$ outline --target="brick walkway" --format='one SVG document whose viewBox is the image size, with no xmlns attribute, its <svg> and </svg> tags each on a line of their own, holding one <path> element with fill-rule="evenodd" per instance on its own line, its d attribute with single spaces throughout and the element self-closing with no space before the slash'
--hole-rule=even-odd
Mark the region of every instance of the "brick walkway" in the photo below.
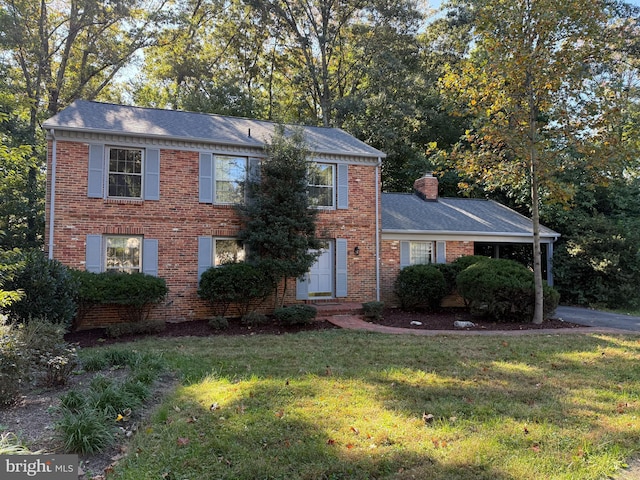
<svg viewBox="0 0 640 480">
<path fill-rule="evenodd" d="M 460 330 L 440 330 L 410 329 L 385 326 L 367 322 L 357 315 L 347 314 L 342 315 L 323 315 L 322 318 L 339 327 L 345 329 L 358 330 L 389 334 L 409 334 L 423 336 L 452 335 L 511 336 L 534 335 L 585 334 L 601 333 L 612 334 L 632 334 L 637 333 L 624 330 L 600 327 L 584 327 L 560 329 L 507 330 L 503 331 L 496 330 L 484 331 Z"/>
</svg>

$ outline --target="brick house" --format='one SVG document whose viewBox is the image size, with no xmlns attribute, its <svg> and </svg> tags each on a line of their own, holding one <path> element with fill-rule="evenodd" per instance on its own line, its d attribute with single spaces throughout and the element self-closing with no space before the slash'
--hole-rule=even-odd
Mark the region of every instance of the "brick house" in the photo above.
<svg viewBox="0 0 640 480">
<path fill-rule="evenodd" d="M 431 174 L 427 174 L 414 182 L 414 193 L 381 193 L 382 218 L 380 267 L 382 300 L 394 305 L 393 285 L 398 272 L 405 266 L 420 263 L 449 263 L 464 255 L 483 255 L 500 258 L 509 247 L 527 245 L 527 251 L 532 247 L 532 220 L 505 206 L 491 200 L 460 198 L 439 198 L 438 193 L 438 179 Z M 544 257 L 543 264 L 547 282 L 552 286 L 551 264 L 554 243 L 560 235 L 547 227 L 541 226 L 541 241 Z"/>
<path fill-rule="evenodd" d="M 205 114 L 134 107 L 86 101 L 77 101 L 42 124 L 48 139 L 48 169 L 45 242 L 48 256 L 74 268 L 97 272 L 110 270 L 139 271 L 164 278 L 170 291 L 166 301 L 152 310 L 153 318 L 178 321 L 211 317 L 212 307 L 197 297 L 199 275 L 208 268 L 232 259 L 241 260 L 245 251 L 237 238 L 241 225 L 234 205 L 244 200 L 244 183 L 251 166 L 263 159 L 265 143 L 270 141 L 275 125 L 269 122 Z M 318 166 L 309 190 L 319 211 L 317 230 L 325 245 L 318 260 L 305 279 L 289 281 L 287 304 L 317 301 L 367 302 L 378 298 L 379 178 L 382 153 L 341 130 L 333 128 L 305 127 L 304 132 L 311 159 Z M 117 315 L 102 310 L 99 323 L 117 322 Z M 88 317 L 83 326 L 96 325 L 97 318 Z"/>
<path fill-rule="evenodd" d="M 230 261 L 243 261 L 244 247 L 237 239 L 241 226 L 235 206 L 245 200 L 244 183 L 254 166 L 265 158 L 264 146 L 271 140 L 276 125 L 270 122 L 206 114 L 135 107 L 78 100 L 43 124 L 48 140 L 48 155 L 45 244 L 48 255 L 72 268 L 91 271 L 140 271 L 166 279 L 170 295 L 151 312 L 152 318 L 179 321 L 212 317 L 213 308 L 197 296 L 199 277 L 206 269 Z M 385 155 L 338 128 L 304 127 L 304 134 L 315 171 L 309 187 L 312 202 L 319 208 L 317 233 L 325 245 L 315 265 L 303 279 L 290 279 L 285 304 L 330 302 L 361 303 L 379 299 L 394 305 L 393 282 L 401 268 L 414 263 L 450 262 L 462 255 L 478 253 L 478 246 L 490 247 L 492 256 L 499 256 L 501 245 L 532 242 L 531 220 L 495 202 L 475 199 L 438 198 L 438 181 L 431 174 L 415 181 L 413 194 L 380 192 L 380 164 Z M 83 328 L 118 321 L 117 311 L 104 308 L 83 320 Z M 542 240 L 546 246 L 548 273 L 556 233 L 543 227 Z"/>
</svg>

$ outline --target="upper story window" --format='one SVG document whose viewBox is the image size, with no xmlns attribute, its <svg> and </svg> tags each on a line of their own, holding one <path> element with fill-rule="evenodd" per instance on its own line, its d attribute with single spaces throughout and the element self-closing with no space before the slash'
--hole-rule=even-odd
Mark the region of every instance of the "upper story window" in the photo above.
<svg viewBox="0 0 640 480">
<path fill-rule="evenodd" d="M 141 236 L 105 236 L 106 256 L 105 271 L 114 271 L 130 273 L 141 271 L 141 260 L 142 240 Z"/>
<path fill-rule="evenodd" d="M 310 205 L 315 207 L 326 208 L 335 208 L 335 170 L 334 165 L 315 163 L 310 167 L 309 178 L 309 184 L 308 188 Z"/>
<path fill-rule="evenodd" d="M 142 198 L 143 158 L 143 150 L 135 148 L 118 148 L 112 147 L 108 149 L 108 197 L 137 198 Z"/>
<path fill-rule="evenodd" d="M 245 187 L 247 176 L 247 157 L 235 157 L 229 156 L 215 155 L 215 203 L 225 203 L 238 204 L 243 203 L 245 196 Z"/>
</svg>

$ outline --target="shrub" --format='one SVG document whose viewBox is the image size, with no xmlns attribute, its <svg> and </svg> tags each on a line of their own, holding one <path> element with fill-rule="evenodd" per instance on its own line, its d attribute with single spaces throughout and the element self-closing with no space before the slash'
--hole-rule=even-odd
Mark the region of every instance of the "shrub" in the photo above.
<svg viewBox="0 0 640 480">
<path fill-rule="evenodd" d="M 468 301 L 472 313 L 478 315 L 485 315 L 498 321 L 520 321 L 524 318 L 533 318 L 535 295 L 533 273 L 521 264 L 511 260 L 490 260 L 477 263 L 463 270 L 457 277 L 458 292 Z M 544 318 L 548 318 L 556 309 L 559 299 L 559 294 L 551 287 L 544 285 Z"/>
<path fill-rule="evenodd" d="M 104 302 L 106 291 L 103 284 L 104 275 L 81 270 L 69 269 L 70 274 L 76 283 L 77 289 L 75 298 L 77 310 L 72 327 L 75 329 L 82 321 L 90 310 L 96 306 Z"/>
<path fill-rule="evenodd" d="M 274 316 L 277 321 L 285 325 L 308 324 L 314 320 L 317 314 L 317 309 L 310 305 L 293 305 L 291 306 L 277 308 L 274 312 Z"/>
<path fill-rule="evenodd" d="M 376 320 L 380 320 L 383 316 L 384 302 L 374 301 L 370 302 L 362 303 L 364 315 L 366 318 L 370 318 Z"/>
<path fill-rule="evenodd" d="M 225 330 L 229 327 L 229 323 L 227 319 L 225 317 L 221 316 L 217 316 L 211 319 L 210 319 L 208 323 L 209 327 L 213 329 L 214 330 Z"/>
<path fill-rule="evenodd" d="M 43 252 L 35 250 L 24 254 L 15 254 L 14 261 L 19 265 L 12 277 L 7 280 L 3 287 L 4 289 L 24 292 L 21 298 L 4 307 L 11 320 L 27 323 L 31 318 L 45 319 L 51 322 L 69 326 L 76 312 L 77 285 L 67 268 L 58 261 L 47 259 Z"/>
<path fill-rule="evenodd" d="M 433 265 L 414 265 L 405 268 L 399 272 L 394 285 L 394 292 L 400 300 L 400 307 L 404 310 L 413 310 L 421 307 L 429 309 L 437 308 L 447 292 L 445 280 L 441 271 Z"/>
<path fill-rule="evenodd" d="M 0 328 L 0 407 L 5 407 L 14 404 L 20 395 L 21 385 L 28 362 L 23 354 L 26 350 L 26 346 L 23 341 L 18 328 L 12 325 L 2 325 Z"/>
<path fill-rule="evenodd" d="M 248 263 L 234 263 L 216 267 L 212 267 L 203 273 L 200 282 L 198 292 L 199 297 L 208 301 L 216 307 L 223 317 L 231 304 L 237 304 L 240 310 L 241 317 L 249 313 L 251 304 L 265 299 L 272 293 L 273 289 L 272 281 L 263 269 Z"/>
<path fill-rule="evenodd" d="M 257 312 L 251 312 L 242 316 L 241 321 L 242 324 L 250 326 L 256 326 L 263 325 L 269 322 L 269 318 L 265 315 Z"/>
<path fill-rule="evenodd" d="M 449 265 L 451 265 L 460 272 L 464 270 L 470 266 L 482 261 L 489 261 L 492 259 L 489 257 L 477 255 L 466 255 L 468 256 L 463 256 L 456 259 Z"/>
<path fill-rule="evenodd" d="M 104 290 L 104 297 L 101 303 L 110 304 L 115 304 L 120 306 L 119 312 L 121 320 L 128 322 L 142 322 L 147 319 L 152 305 L 160 302 L 166 297 L 168 290 L 164 279 L 150 275 L 139 273 L 106 272 L 98 275 L 103 276 L 102 283 Z"/>
<path fill-rule="evenodd" d="M 78 363 L 76 349 L 68 344 L 64 339 L 65 330 L 61 325 L 39 319 L 33 319 L 19 328 L 24 342 L 28 347 L 29 372 L 37 379 L 41 380 L 49 387 L 65 385 Z"/>
</svg>

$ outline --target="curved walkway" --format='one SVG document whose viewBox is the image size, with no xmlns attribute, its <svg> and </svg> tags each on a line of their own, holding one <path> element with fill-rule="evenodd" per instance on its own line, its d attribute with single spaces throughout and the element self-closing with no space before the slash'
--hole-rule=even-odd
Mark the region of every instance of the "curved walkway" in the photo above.
<svg viewBox="0 0 640 480">
<path fill-rule="evenodd" d="M 519 336 L 526 335 L 590 334 L 595 333 L 620 334 L 640 334 L 640 317 L 631 316 L 576 307 L 566 307 L 562 306 L 557 309 L 555 316 L 560 319 L 586 326 L 577 328 L 555 329 L 507 330 L 503 331 L 495 330 L 484 331 L 470 330 L 435 330 L 392 327 L 367 322 L 360 316 L 348 314 L 328 316 L 326 319 L 333 324 L 341 328 L 391 334 L 408 334 L 426 336 L 450 335 Z"/>
</svg>

